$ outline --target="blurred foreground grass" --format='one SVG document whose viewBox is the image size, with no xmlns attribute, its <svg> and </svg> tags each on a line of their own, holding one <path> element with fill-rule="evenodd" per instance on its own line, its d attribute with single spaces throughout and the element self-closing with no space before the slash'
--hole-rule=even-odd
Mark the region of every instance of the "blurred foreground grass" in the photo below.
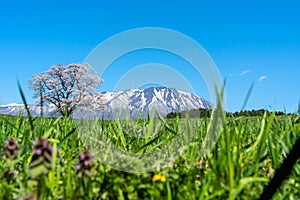
<svg viewBox="0 0 300 200">
<path fill-rule="evenodd" d="M 263 117 L 226 117 L 223 130 L 217 143 L 207 155 L 203 156 L 200 152 L 202 143 L 206 133 L 209 119 L 189 119 L 191 123 L 198 123 L 195 132 L 195 139 L 181 156 L 167 167 L 146 173 L 128 173 L 116 170 L 104 164 L 93 156 L 93 152 L 85 151 L 86 147 L 79 136 L 73 121 L 69 119 L 51 119 L 20 117 L 0 116 L 0 199 L 104 199 L 257 199 L 297 139 L 300 135 L 300 120 L 298 115 L 280 116 L 266 113 Z M 156 150 L 167 144 L 180 128 L 180 119 L 167 119 L 158 133 L 159 137 L 154 140 L 150 135 L 143 138 L 132 136 L 131 132 L 139 132 L 138 128 L 147 127 L 147 131 L 155 131 L 155 123 L 148 120 L 122 121 L 99 121 L 102 132 L 110 141 L 121 150 L 142 153 Z M 291 174 L 284 182 L 275 195 L 273 199 L 300 199 L 300 162 L 299 159 Z M 14 142 L 8 143 L 11 138 L 17 142 L 17 146 L 14 150 Z M 11 148 L 9 157 L 7 144 Z M 153 128 L 149 129 L 150 124 Z"/>
</svg>

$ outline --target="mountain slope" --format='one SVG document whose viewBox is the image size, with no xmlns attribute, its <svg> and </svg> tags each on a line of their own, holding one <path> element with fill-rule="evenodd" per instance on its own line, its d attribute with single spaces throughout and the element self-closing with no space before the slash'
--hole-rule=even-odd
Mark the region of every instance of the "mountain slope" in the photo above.
<svg viewBox="0 0 300 200">
<path fill-rule="evenodd" d="M 95 102 L 97 102 L 96 110 L 92 113 L 88 114 L 106 119 L 111 119 L 116 118 L 119 113 L 123 119 L 127 113 L 130 119 L 137 119 L 140 114 L 143 118 L 147 117 L 148 113 L 155 110 L 161 115 L 165 115 L 171 112 L 181 111 L 202 108 L 210 109 L 214 106 L 204 99 L 197 96 L 191 93 L 180 90 L 179 89 L 162 87 L 150 87 L 152 88 L 141 89 L 143 90 L 137 89 L 113 92 L 106 92 L 98 93 L 95 98 Z M 2 114 L 17 115 L 20 111 L 20 115 L 26 115 L 25 107 L 21 104 L 0 105 L 0 113 Z M 55 116 L 55 107 L 51 105 L 44 107 L 44 116 L 48 117 Z M 30 105 L 29 107 L 30 111 L 33 116 L 40 116 L 40 106 Z M 75 118 L 80 117 L 80 113 L 78 112 L 73 114 Z"/>
<path fill-rule="evenodd" d="M 16 116 L 20 115 L 22 116 L 26 116 L 27 114 L 25 107 L 23 104 L 19 104 L 13 103 L 12 104 L 2 105 L 0 105 L 0 114 L 4 114 Z M 57 114 L 55 106 L 51 105 L 45 105 L 43 108 L 43 115 L 46 117 L 53 117 L 57 116 Z M 36 105 L 28 105 L 29 110 L 32 116 L 40 116 L 41 114 L 41 107 Z"/>
<path fill-rule="evenodd" d="M 149 111 L 156 110 L 160 115 L 165 115 L 171 112 L 181 111 L 199 108 L 204 108 L 211 109 L 213 105 L 204 99 L 197 96 L 191 93 L 180 90 L 179 89 L 162 87 L 152 87 L 141 90 L 139 89 L 128 90 L 117 92 L 110 92 L 100 93 L 97 97 L 97 101 L 101 103 L 102 110 L 104 111 L 104 118 L 110 118 L 106 113 L 111 113 L 115 114 L 120 111 L 125 115 L 126 109 L 131 119 L 136 119 L 139 113 L 141 113 L 143 117 L 147 116 Z"/>
</svg>

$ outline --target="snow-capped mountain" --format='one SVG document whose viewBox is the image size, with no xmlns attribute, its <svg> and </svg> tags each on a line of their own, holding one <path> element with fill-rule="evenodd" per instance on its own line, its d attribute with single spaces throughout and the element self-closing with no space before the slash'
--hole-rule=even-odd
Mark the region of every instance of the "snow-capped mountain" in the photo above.
<svg viewBox="0 0 300 200">
<path fill-rule="evenodd" d="M 128 114 L 131 119 L 136 119 L 140 113 L 142 117 L 146 117 L 150 111 L 157 111 L 161 115 L 165 115 L 171 112 L 181 111 L 195 109 L 200 108 L 204 108 L 211 109 L 213 105 L 204 99 L 197 96 L 191 93 L 180 90 L 179 89 L 162 87 L 150 87 L 152 88 L 140 89 L 135 89 L 116 92 L 105 92 L 98 94 L 97 98 L 97 102 L 101 102 L 101 107 L 104 118 L 109 118 L 113 113 L 113 117 L 121 111 L 121 116 Z"/>
<path fill-rule="evenodd" d="M 131 119 L 137 119 L 140 114 L 143 118 L 147 117 L 149 112 L 155 111 L 161 115 L 165 115 L 171 112 L 181 111 L 202 108 L 212 109 L 213 105 L 209 102 L 191 93 L 183 91 L 179 89 L 162 87 L 150 87 L 152 88 L 140 89 L 135 89 L 113 92 L 106 92 L 98 93 L 95 98 L 95 102 L 97 102 L 96 110 L 88 114 L 91 116 L 95 116 L 106 119 L 111 119 L 116 118 L 119 114 L 123 119 L 126 114 Z M 26 115 L 26 110 L 22 104 L 11 104 L 0 106 L 0 114 L 19 115 Z M 55 116 L 55 106 L 49 105 L 44 108 L 44 116 Z M 29 110 L 33 116 L 40 116 L 40 112 L 41 108 L 38 106 L 30 105 Z M 76 112 L 75 111 L 74 116 L 76 118 L 80 117 L 82 113 Z"/>
<path fill-rule="evenodd" d="M 0 114 L 4 114 L 16 116 L 20 115 L 22 116 L 26 116 L 27 114 L 26 110 L 24 105 L 22 104 L 11 103 L 11 104 L 4 105 L 0 105 Z M 46 117 L 53 117 L 57 116 L 57 114 L 56 109 L 54 105 L 44 105 L 43 108 L 43 115 Z M 41 107 L 36 105 L 28 105 L 29 110 L 32 116 L 41 116 Z"/>
</svg>

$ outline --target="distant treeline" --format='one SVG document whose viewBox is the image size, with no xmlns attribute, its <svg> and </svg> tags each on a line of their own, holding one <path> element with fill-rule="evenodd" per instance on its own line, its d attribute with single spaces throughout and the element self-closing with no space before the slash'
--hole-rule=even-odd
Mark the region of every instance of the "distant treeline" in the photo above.
<svg viewBox="0 0 300 200">
<path fill-rule="evenodd" d="M 172 112 L 168 114 L 167 113 L 167 118 L 174 118 L 177 116 L 181 118 L 187 116 L 187 115 L 191 118 L 201 118 L 210 117 L 212 112 L 212 110 L 203 108 L 198 108 L 200 109 L 194 109 L 186 111 L 178 112 Z M 232 116 L 237 117 L 242 116 L 246 116 L 250 117 L 251 116 L 263 116 L 266 111 L 268 115 L 269 114 L 274 113 L 264 109 L 254 110 L 254 109 L 252 110 L 246 110 L 235 112 L 226 112 L 226 116 Z M 286 115 L 286 113 L 281 111 L 275 111 L 275 115 Z"/>
</svg>

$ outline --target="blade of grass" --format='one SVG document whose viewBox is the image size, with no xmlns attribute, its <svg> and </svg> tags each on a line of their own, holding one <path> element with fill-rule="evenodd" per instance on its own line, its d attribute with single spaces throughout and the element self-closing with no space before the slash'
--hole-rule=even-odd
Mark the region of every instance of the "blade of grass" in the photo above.
<svg viewBox="0 0 300 200">
<path fill-rule="evenodd" d="M 28 117 L 30 125 L 31 130 L 34 135 L 34 129 L 32 117 L 30 112 L 28 106 L 26 99 L 21 86 L 19 81 L 18 79 L 17 83 L 20 94 L 26 110 Z"/>
<path fill-rule="evenodd" d="M 75 133 L 76 129 L 77 128 L 74 128 L 69 132 L 68 133 L 60 142 L 57 146 L 57 149 L 61 149 L 59 148 L 66 142 L 69 137 L 70 137 Z"/>
<path fill-rule="evenodd" d="M 126 149 L 127 151 L 127 144 L 126 139 L 124 135 L 124 134 L 120 121 L 121 119 L 120 118 L 116 120 L 116 121 L 118 128 L 117 134 L 118 134 L 121 140 L 122 145 L 125 151 Z"/>
<path fill-rule="evenodd" d="M 256 183 L 259 182 L 268 182 L 268 178 L 260 177 L 244 177 L 246 178 L 242 178 L 239 182 L 238 187 L 235 191 L 233 197 L 233 199 L 237 199 L 236 198 L 240 193 L 248 184 L 256 182 Z"/>
<path fill-rule="evenodd" d="M 284 160 L 281 166 L 276 171 L 274 176 L 267 186 L 264 190 L 259 199 L 262 200 L 268 199 L 272 199 L 273 196 L 284 180 L 290 173 L 297 160 L 299 159 L 300 155 L 300 137 L 299 137 L 293 147 L 290 151 L 288 155 Z"/>
<path fill-rule="evenodd" d="M 244 110 L 247 104 L 251 94 L 254 87 L 254 80 L 251 84 L 251 85 L 248 91 L 245 99 L 241 108 L 241 110 Z"/>
</svg>

